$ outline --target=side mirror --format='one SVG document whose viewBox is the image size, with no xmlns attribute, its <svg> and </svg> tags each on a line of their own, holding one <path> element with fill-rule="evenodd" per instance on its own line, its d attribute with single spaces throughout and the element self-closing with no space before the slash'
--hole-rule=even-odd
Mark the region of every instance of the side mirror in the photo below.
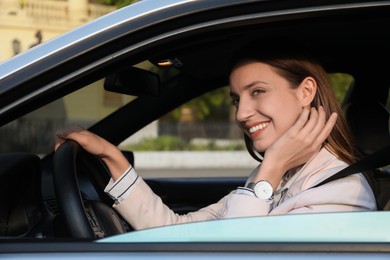
<svg viewBox="0 0 390 260">
<path fill-rule="evenodd" d="M 104 88 L 105 90 L 117 93 L 136 96 L 159 96 L 161 91 L 160 86 L 160 79 L 158 75 L 153 73 L 149 71 L 134 67 L 128 67 L 107 76 L 104 83 Z"/>
</svg>

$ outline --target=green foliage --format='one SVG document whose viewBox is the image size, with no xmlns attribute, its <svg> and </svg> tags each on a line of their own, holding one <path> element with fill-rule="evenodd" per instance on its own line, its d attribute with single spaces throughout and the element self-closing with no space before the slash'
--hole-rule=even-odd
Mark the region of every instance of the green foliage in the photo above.
<svg viewBox="0 0 390 260">
<path fill-rule="evenodd" d="M 186 144 L 184 140 L 179 137 L 172 136 L 166 135 L 162 135 L 156 138 L 147 138 L 142 141 L 138 144 L 129 146 L 129 149 L 132 150 L 137 151 L 135 150 L 142 151 L 166 151 L 185 150 Z"/>
<path fill-rule="evenodd" d="M 245 150 L 246 148 L 244 143 L 232 143 L 228 145 L 218 145 L 217 141 L 214 139 L 210 139 L 207 143 L 203 144 L 190 143 L 188 149 L 188 150 L 195 151 L 236 151 Z"/>
<path fill-rule="evenodd" d="M 333 73 L 328 75 L 334 91 L 336 97 L 339 103 L 341 103 L 342 102 L 344 98 L 346 93 L 351 85 L 353 81 L 353 77 L 351 75 L 343 73 Z"/>
<path fill-rule="evenodd" d="M 165 117 L 170 121 L 180 121 L 181 111 L 184 109 L 189 107 L 192 112 L 194 121 L 205 121 L 209 120 L 216 121 L 228 121 L 231 105 L 231 99 L 229 95 L 229 88 L 223 87 L 207 93 L 199 97 L 194 99 L 182 106 L 176 109 Z"/>
<path fill-rule="evenodd" d="M 184 141 L 181 137 L 167 135 L 163 135 L 155 138 L 147 138 L 137 144 L 130 145 L 124 149 L 135 151 L 182 151 L 186 150 L 193 151 L 229 151 L 246 150 L 244 143 L 234 143 L 227 145 L 218 145 L 217 141 L 213 139 L 201 144 L 197 143 L 191 143 Z"/>
<path fill-rule="evenodd" d="M 135 2 L 137 2 L 137 0 L 95 0 L 90 2 L 93 2 L 108 5 L 114 5 L 119 8 L 129 5 Z"/>
<path fill-rule="evenodd" d="M 115 4 L 118 8 L 121 8 L 131 4 L 137 2 L 137 0 L 117 0 Z"/>
</svg>

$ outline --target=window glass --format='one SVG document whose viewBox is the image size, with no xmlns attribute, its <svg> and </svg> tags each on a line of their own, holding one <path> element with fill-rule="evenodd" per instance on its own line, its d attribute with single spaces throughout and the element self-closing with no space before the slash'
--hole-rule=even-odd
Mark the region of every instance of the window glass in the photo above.
<svg viewBox="0 0 390 260">
<path fill-rule="evenodd" d="M 104 78 L 75 91 L 62 98 L 40 108 L 0 128 L 0 135 L 3 140 L 0 145 L 0 151 L 4 152 L 21 151 L 39 154 L 45 154 L 51 152 L 54 146 L 56 130 L 76 125 L 87 128 L 116 110 L 134 99 L 136 97 L 112 92 L 104 90 Z M 143 68 L 158 74 L 162 80 L 166 80 L 177 74 L 177 70 L 173 68 L 166 68 L 162 69 L 147 61 L 135 65 L 136 67 Z M 150 136 L 142 132 L 138 134 L 142 137 Z M 154 128 L 153 124 L 145 128 L 145 130 Z"/>
<path fill-rule="evenodd" d="M 54 149 L 55 135 L 57 130 L 70 126 L 78 125 L 87 128 L 102 118 L 106 116 L 133 99 L 134 97 L 123 95 L 105 91 L 103 87 L 103 79 L 89 85 L 58 100 L 40 108 L 0 128 L 0 134 L 2 138 L 0 145 L 0 150 L 4 152 L 23 151 L 38 154 L 45 154 L 50 152 Z"/>
</svg>

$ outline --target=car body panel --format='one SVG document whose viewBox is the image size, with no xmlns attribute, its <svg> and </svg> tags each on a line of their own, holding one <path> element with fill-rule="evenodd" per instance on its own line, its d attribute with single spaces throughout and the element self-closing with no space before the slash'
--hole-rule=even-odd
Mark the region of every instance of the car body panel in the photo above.
<svg viewBox="0 0 390 260">
<path fill-rule="evenodd" d="M 390 242 L 390 238 L 387 229 L 381 227 L 386 227 L 390 225 L 390 212 L 367 212 L 363 213 L 331 213 L 277 216 L 258 217 L 220 220 L 202 222 L 170 226 L 138 231 L 102 239 L 97 242 L 198 242 L 326 242 L 363 242 L 367 243 L 378 242 Z M 374 219 L 378 229 L 373 229 L 371 224 Z"/>
</svg>

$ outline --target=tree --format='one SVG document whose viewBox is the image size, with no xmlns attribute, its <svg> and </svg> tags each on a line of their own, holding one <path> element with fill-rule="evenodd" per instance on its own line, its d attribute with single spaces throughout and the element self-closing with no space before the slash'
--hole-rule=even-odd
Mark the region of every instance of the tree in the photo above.
<svg viewBox="0 0 390 260">
<path fill-rule="evenodd" d="M 91 2 L 93 2 L 108 5 L 114 5 L 119 8 L 121 8 L 125 6 L 129 5 L 138 1 L 139 0 L 95 0 Z"/>
</svg>

